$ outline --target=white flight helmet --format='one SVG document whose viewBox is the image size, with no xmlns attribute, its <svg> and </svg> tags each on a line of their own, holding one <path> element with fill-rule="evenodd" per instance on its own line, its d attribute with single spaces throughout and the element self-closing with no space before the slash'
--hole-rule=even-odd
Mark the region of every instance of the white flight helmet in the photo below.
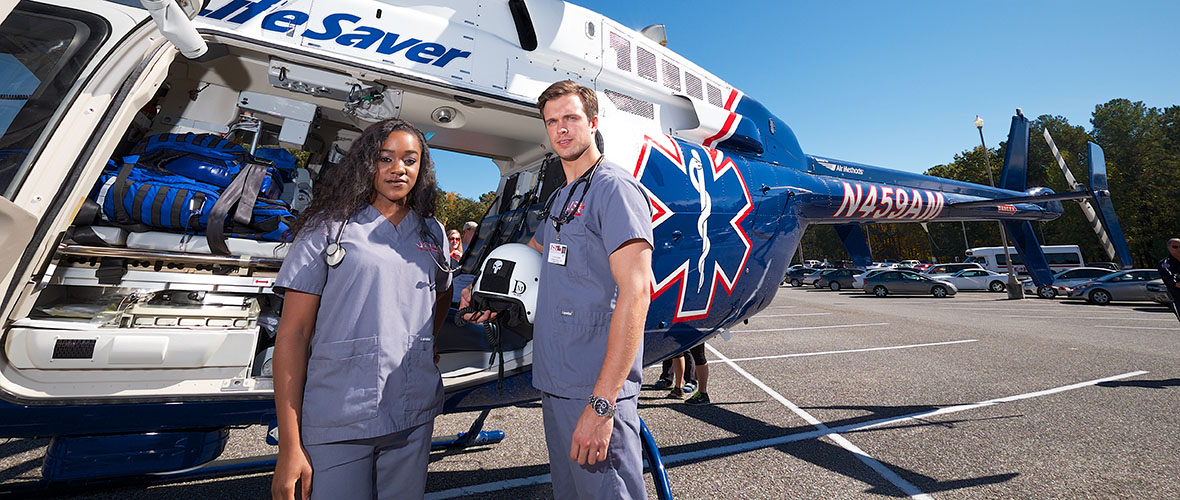
<svg viewBox="0 0 1180 500">
<path fill-rule="evenodd" d="M 537 303 L 539 278 L 542 262 L 542 258 L 539 252 L 525 244 L 515 243 L 508 243 L 493 249 L 485 260 L 473 286 L 473 302 L 480 304 L 479 309 L 496 311 L 503 315 L 507 314 L 507 325 L 512 326 L 531 325 L 534 321 Z"/>
</svg>

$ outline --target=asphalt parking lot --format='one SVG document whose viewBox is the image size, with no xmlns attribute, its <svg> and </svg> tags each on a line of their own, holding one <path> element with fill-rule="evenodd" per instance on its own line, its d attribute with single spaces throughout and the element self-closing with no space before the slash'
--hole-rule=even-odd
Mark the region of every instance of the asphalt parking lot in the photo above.
<svg viewBox="0 0 1180 500">
<path fill-rule="evenodd" d="M 892 296 L 878 299 L 858 292 L 783 287 L 771 306 L 732 332 L 728 341 L 719 336 L 709 341 L 711 406 L 695 407 L 666 397 L 666 391 L 643 390 L 639 411 L 661 448 L 674 495 L 679 498 L 1072 498 L 1180 498 L 1180 412 L 1180 322 L 1167 310 L 1153 304 L 1092 305 L 1056 300 L 1007 301 L 1004 294 L 965 292 L 950 298 Z M 501 444 L 432 454 L 427 498 L 523 499 L 551 497 L 539 403 L 492 410 L 485 428 L 503 430 L 509 435 Z M 263 498 L 268 496 L 268 473 L 191 483 L 95 491 L 74 498 Z M 35 473 L 38 442 L 12 441 L 0 445 L 0 480 L 27 480 Z M 237 429 L 223 459 L 274 453 L 263 441 L 264 428 Z M 476 414 L 449 414 L 437 419 L 435 436 L 465 431 Z M 656 367 L 645 370 L 645 381 L 655 381 Z"/>
</svg>

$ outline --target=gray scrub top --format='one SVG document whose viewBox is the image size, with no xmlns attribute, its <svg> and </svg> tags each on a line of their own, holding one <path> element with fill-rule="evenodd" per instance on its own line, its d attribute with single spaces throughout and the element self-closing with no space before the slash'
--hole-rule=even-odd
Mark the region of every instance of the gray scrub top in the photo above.
<svg viewBox="0 0 1180 500">
<path fill-rule="evenodd" d="M 440 373 L 433 362 L 433 322 L 436 293 L 450 287 L 450 274 L 441 270 L 436 263 L 445 250 L 443 227 L 433 218 L 423 220 L 436 239 L 422 236 L 420 218 L 412 211 L 396 226 L 368 204 L 346 224 L 340 241 L 347 255 L 335 269 L 325 263 L 325 247 L 336 239 L 339 222 L 301 231 L 290 247 L 274 286 L 277 293 L 294 290 L 321 296 L 308 362 L 302 410 L 302 439 L 307 445 L 383 436 L 425 423 L 440 414 L 443 392 Z"/>
<path fill-rule="evenodd" d="M 609 264 L 609 256 L 625 242 L 643 238 L 650 246 L 653 241 L 650 207 L 646 193 L 635 178 L 622 167 L 605 159 L 593 175 L 581 207 L 574 207 L 575 217 L 557 232 L 550 218 L 542 223 L 534 237 L 543 250 L 534 338 L 533 386 L 544 392 L 566 398 L 583 399 L 589 397 L 597 381 L 606 353 L 610 322 L 618 292 Z M 576 182 L 571 181 L 556 192 L 550 215 L 560 216 L 563 205 L 577 205 L 585 184 L 578 185 L 567 203 L 567 195 Z M 641 382 L 642 344 L 618 397 L 628 397 L 638 393 Z M 556 243 L 559 235 L 561 244 L 567 245 L 566 266 L 549 263 L 550 243 Z"/>
</svg>

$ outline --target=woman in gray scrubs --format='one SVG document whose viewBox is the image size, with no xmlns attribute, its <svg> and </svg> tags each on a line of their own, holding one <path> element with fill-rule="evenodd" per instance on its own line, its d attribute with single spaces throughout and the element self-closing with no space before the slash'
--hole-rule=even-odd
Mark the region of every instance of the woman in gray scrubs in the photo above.
<svg viewBox="0 0 1180 500">
<path fill-rule="evenodd" d="M 279 456 L 272 484 L 273 499 L 292 499 L 298 489 L 303 498 L 421 498 L 424 492 L 433 422 L 440 411 L 443 393 L 440 374 L 433 361 L 433 340 L 450 305 L 450 277 L 443 228 L 434 218 L 436 181 L 424 137 L 414 126 L 397 119 L 371 125 L 353 144 L 346 158 L 321 179 L 314 200 L 290 228 L 294 238 L 274 287 L 285 299 L 274 352 L 275 401 L 279 425 Z"/>
</svg>

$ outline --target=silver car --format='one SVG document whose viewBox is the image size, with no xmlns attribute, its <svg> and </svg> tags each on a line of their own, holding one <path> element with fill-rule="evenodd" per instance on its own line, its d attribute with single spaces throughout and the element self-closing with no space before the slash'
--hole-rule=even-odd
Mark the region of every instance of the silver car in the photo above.
<svg viewBox="0 0 1180 500">
<path fill-rule="evenodd" d="M 1162 279 L 1150 281 L 1146 285 L 1146 295 L 1148 299 L 1161 304 L 1168 305 L 1172 303 L 1172 299 L 1166 288 L 1166 286 Z"/>
<path fill-rule="evenodd" d="M 1095 280 L 1089 281 L 1072 288 L 1068 294 L 1068 299 L 1084 299 L 1094 304 L 1105 305 L 1113 301 L 1148 301 L 1146 290 L 1148 282 L 1161 278 L 1157 269 L 1133 269 L 1109 274 Z"/>
<path fill-rule="evenodd" d="M 960 290 L 989 290 L 993 292 L 1003 292 L 1006 287 L 1006 283 L 1007 275 L 984 269 L 964 269 L 949 276 L 940 276 L 936 278 L 953 283 Z"/>
<path fill-rule="evenodd" d="M 938 298 L 956 295 L 957 290 L 956 286 L 944 280 L 931 278 L 911 271 L 887 271 L 864 279 L 863 289 L 866 293 L 870 293 L 878 297 L 884 297 L 890 294 L 930 294 Z"/>
<path fill-rule="evenodd" d="M 1062 271 L 1054 275 L 1054 281 L 1053 285 L 1039 289 L 1031 279 L 1027 279 L 1020 281 L 1026 295 L 1036 295 L 1042 298 L 1051 299 L 1059 295 L 1068 295 L 1069 289 L 1082 283 L 1108 275 L 1116 271 L 1100 267 L 1079 267 Z"/>
</svg>

